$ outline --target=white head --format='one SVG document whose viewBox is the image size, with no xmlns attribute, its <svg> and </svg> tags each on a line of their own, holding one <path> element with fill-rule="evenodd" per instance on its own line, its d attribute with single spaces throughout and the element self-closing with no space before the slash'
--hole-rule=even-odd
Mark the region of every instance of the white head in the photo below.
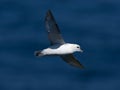
<svg viewBox="0 0 120 90">
<path fill-rule="evenodd" d="M 83 51 L 80 47 L 80 45 L 76 44 L 72 44 L 72 48 L 73 52 L 83 52 Z"/>
</svg>

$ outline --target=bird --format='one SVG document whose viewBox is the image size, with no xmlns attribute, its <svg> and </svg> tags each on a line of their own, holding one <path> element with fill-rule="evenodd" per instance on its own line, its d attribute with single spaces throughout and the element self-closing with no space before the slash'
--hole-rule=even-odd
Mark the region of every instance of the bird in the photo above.
<svg viewBox="0 0 120 90">
<path fill-rule="evenodd" d="M 80 46 L 81 45 L 69 43 L 65 42 L 62 36 L 59 28 L 53 15 L 51 11 L 52 10 L 48 10 L 45 17 L 45 26 L 47 31 L 49 42 L 50 40 L 50 46 L 42 50 L 35 51 L 34 54 L 34 55 L 38 57 L 49 56 L 60 56 L 65 62 L 74 67 L 76 67 L 82 69 L 85 67 L 74 57 L 73 53 L 78 52 L 83 52 L 83 51 Z"/>
</svg>

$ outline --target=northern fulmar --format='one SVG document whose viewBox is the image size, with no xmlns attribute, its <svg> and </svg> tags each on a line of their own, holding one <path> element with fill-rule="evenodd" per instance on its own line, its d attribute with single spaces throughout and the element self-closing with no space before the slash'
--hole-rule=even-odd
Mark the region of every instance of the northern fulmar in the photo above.
<svg viewBox="0 0 120 90">
<path fill-rule="evenodd" d="M 45 20 L 45 24 L 48 35 L 48 38 L 50 42 L 50 46 L 49 47 L 42 50 L 36 51 L 35 50 L 35 54 L 34 52 L 35 56 L 39 57 L 46 56 L 55 56 L 53 55 L 59 56 L 66 62 L 71 65 L 75 67 L 77 67 L 82 69 L 85 67 L 74 57 L 73 53 L 76 52 L 83 52 L 81 48 L 80 49 L 80 45 L 76 44 L 66 43 L 63 38 L 61 34 L 60 30 L 53 16 L 51 11 L 49 9 L 46 14 Z"/>
</svg>

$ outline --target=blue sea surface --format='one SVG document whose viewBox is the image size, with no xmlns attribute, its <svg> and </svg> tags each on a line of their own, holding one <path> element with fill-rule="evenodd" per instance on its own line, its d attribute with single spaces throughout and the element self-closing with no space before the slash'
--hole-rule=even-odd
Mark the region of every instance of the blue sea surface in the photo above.
<svg viewBox="0 0 120 90">
<path fill-rule="evenodd" d="M 118 0 L 58 0 L 0 0 L 0 90 L 120 90 L 120 1 Z M 82 53 L 75 53 L 75 55 L 80 62 L 85 66 L 85 70 L 81 70 L 77 68 L 72 67 L 64 62 L 61 58 L 57 57 L 46 57 L 36 58 L 34 55 L 34 51 L 43 49 L 50 45 L 45 28 L 44 21 L 45 15 L 48 9 L 52 9 L 51 10 L 58 24 L 64 38 L 66 42 L 75 43 L 80 44 L 84 52 Z"/>
</svg>

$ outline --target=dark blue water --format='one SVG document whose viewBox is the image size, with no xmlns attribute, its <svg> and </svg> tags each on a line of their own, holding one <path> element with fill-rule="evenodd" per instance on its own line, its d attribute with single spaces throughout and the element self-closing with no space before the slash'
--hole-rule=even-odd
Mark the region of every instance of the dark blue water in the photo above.
<svg viewBox="0 0 120 90">
<path fill-rule="evenodd" d="M 0 90 L 120 90 L 120 1 L 118 0 L 58 0 L 4 0 L 0 0 Z M 47 38 L 47 35 L 45 31 L 44 20 L 45 14 L 48 9 L 51 9 L 54 15 L 64 37 L 67 42 L 77 43 L 81 45 L 81 46 L 84 51 L 85 52 L 81 54 L 77 53 L 75 55 L 81 62 L 86 68 L 85 70 L 81 70 L 70 66 L 64 62 L 58 57 L 50 57 L 36 58 L 33 54 L 35 50 L 38 50 L 49 46 L 49 42 Z"/>
</svg>

